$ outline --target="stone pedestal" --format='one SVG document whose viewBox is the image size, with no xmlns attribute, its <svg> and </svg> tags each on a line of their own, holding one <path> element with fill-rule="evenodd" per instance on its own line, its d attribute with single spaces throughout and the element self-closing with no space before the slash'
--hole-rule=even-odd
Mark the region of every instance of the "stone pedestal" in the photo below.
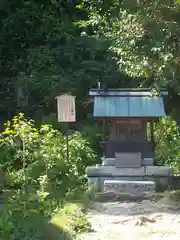
<svg viewBox="0 0 180 240">
<path fill-rule="evenodd" d="M 155 182 L 151 181 L 137 181 L 119 180 L 105 180 L 104 183 L 104 192 L 107 193 L 112 193 L 120 197 L 122 196 L 133 197 L 134 199 L 139 198 L 150 198 L 154 196 L 155 190 Z"/>
<path fill-rule="evenodd" d="M 86 168 L 86 172 L 87 176 L 92 177 L 105 177 L 112 176 L 116 177 L 121 176 L 144 176 L 145 174 L 145 169 L 144 167 L 136 168 L 117 168 L 114 166 L 103 166 L 99 165 L 101 166 L 90 166 Z"/>
<path fill-rule="evenodd" d="M 106 180 L 110 180 L 133 181 L 151 181 L 156 183 L 156 187 L 158 191 L 162 191 L 167 189 L 169 187 L 169 183 L 172 175 L 172 170 L 168 167 L 152 166 L 148 166 L 137 168 L 117 168 L 114 166 L 104 166 L 101 165 L 97 166 L 90 166 L 86 168 L 86 174 L 89 180 L 89 185 L 91 189 L 93 188 L 96 190 L 103 192 L 104 190 L 104 183 Z"/>
<path fill-rule="evenodd" d="M 170 167 L 162 166 L 146 166 L 145 169 L 145 175 L 148 176 L 166 176 L 170 177 L 172 175 L 172 171 Z"/>
</svg>

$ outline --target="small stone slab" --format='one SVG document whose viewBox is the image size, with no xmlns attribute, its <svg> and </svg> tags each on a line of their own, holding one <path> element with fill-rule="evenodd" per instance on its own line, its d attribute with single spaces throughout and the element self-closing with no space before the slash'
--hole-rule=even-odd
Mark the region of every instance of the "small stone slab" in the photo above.
<svg viewBox="0 0 180 240">
<path fill-rule="evenodd" d="M 141 154 L 139 153 L 115 153 L 115 166 L 118 168 L 140 168 L 141 166 Z"/>
<path fill-rule="evenodd" d="M 153 162 L 154 162 L 153 158 L 145 158 L 143 159 L 142 160 L 142 166 L 153 166 Z"/>
<path fill-rule="evenodd" d="M 102 163 L 103 166 L 115 166 L 115 158 L 105 158 Z"/>
<path fill-rule="evenodd" d="M 128 176 L 145 176 L 145 172 L 144 167 L 136 168 L 117 168 L 114 166 L 88 166 L 86 169 L 86 175 L 89 177 L 115 177 Z"/>
<path fill-rule="evenodd" d="M 160 166 L 146 166 L 145 168 L 145 172 L 146 176 L 160 176 L 158 177 L 167 176 L 165 177 L 169 176 L 172 176 L 172 171 L 170 167 Z"/>
<path fill-rule="evenodd" d="M 155 182 L 151 181 L 135 181 L 117 180 L 105 180 L 104 183 L 104 192 L 114 193 L 120 196 L 128 196 L 128 194 L 131 198 L 132 196 L 139 197 L 145 197 L 149 196 L 150 197 L 154 195 L 156 186 Z"/>
</svg>

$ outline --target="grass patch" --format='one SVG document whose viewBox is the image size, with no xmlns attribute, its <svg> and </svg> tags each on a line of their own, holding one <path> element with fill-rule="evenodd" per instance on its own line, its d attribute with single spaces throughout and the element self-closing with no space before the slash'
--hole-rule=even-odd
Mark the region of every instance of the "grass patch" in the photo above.
<svg viewBox="0 0 180 240">
<path fill-rule="evenodd" d="M 51 222 L 52 223 L 57 226 L 61 228 L 66 229 L 73 235 L 76 233 L 84 232 L 87 231 L 91 231 L 91 227 L 90 223 L 87 218 L 84 212 L 84 207 L 83 209 L 82 205 L 73 203 L 66 203 L 62 209 L 61 209 L 52 217 Z"/>
<path fill-rule="evenodd" d="M 33 240 L 37 240 L 41 239 L 46 240 L 71 240 L 75 239 L 76 234 L 82 232 L 91 230 L 91 226 L 85 214 L 88 198 L 85 192 L 80 195 L 77 194 L 77 197 L 72 204 L 72 202 L 68 202 L 66 198 L 58 201 L 54 199 L 49 198 L 45 199 L 41 197 L 37 196 L 36 192 L 33 193 L 31 189 L 31 191 L 25 194 L 24 192 L 19 192 L 9 198 L 9 201 L 4 205 L 4 209 L 1 213 L 0 224 L 0 239 L 7 240 L 17 240 L 22 239 Z"/>
</svg>

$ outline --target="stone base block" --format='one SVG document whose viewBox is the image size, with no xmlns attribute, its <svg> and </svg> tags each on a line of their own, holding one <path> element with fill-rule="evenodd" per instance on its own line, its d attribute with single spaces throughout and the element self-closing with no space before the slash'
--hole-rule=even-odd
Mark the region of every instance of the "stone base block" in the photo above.
<svg viewBox="0 0 180 240">
<path fill-rule="evenodd" d="M 141 166 L 141 154 L 139 153 L 120 153 L 116 152 L 115 155 L 115 164 L 117 168 L 140 168 Z"/>
<path fill-rule="evenodd" d="M 154 163 L 153 158 L 145 158 L 143 159 L 142 160 L 142 166 L 153 166 L 153 161 Z"/>
<path fill-rule="evenodd" d="M 170 167 L 160 166 L 146 166 L 145 169 L 145 175 L 148 176 L 160 176 L 158 177 L 167 176 L 172 176 L 172 172 Z"/>
<path fill-rule="evenodd" d="M 107 158 L 103 159 L 102 165 L 105 166 L 115 166 L 115 158 Z"/>
<path fill-rule="evenodd" d="M 154 181 L 132 181 L 114 180 L 105 180 L 104 183 L 104 192 L 107 192 L 116 194 L 120 196 L 128 196 L 128 195 L 132 197 L 132 196 L 139 197 L 148 197 L 146 196 L 150 197 L 154 195 L 156 186 Z"/>
<path fill-rule="evenodd" d="M 110 177 L 127 176 L 143 176 L 145 175 L 145 171 L 144 167 L 136 168 L 117 168 L 114 166 L 90 166 L 86 168 L 86 173 L 88 177 L 106 177 L 110 176 Z"/>
<path fill-rule="evenodd" d="M 96 191 L 98 188 L 98 191 L 103 192 L 104 186 L 104 181 L 107 180 L 114 180 L 133 181 L 154 181 L 156 184 L 156 191 L 160 192 L 169 189 L 169 187 L 173 189 L 179 189 L 180 183 L 180 179 L 178 182 L 176 178 L 172 177 L 165 177 L 151 176 L 135 177 L 137 176 L 132 177 L 128 177 L 124 176 L 120 177 L 114 177 L 110 176 L 112 177 L 98 177 L 100 178 L 92 177 L 88 177 L 88 181 L 89 189 L 92 189 Z"/>
</svg>

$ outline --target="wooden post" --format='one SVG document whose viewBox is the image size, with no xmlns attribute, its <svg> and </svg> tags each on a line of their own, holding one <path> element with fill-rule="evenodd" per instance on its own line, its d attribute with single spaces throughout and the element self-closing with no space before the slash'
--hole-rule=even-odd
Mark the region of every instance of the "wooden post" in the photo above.
<svg viewBox="0 0 180 240">
<path fill-rule="evenodd" d="M 66 151 L 67 156 L 67 160 L 69 163 L 69 137 L 68 136 L 69 132 L 68 134 L 69 128 L 69 124 L 67 121 L 66 126 L 67 124 L 66 135 L 66 144 L 67 150 L 66 148 L 67 153 Z"/>
<path fill-rule="evenodd" d="M 67 161 L 69 161 L 69 127 L 69 123 L 71 122 L 75 122 L 76 120 L 75 102 L 75 97 L 71 95 L 65 94 L 63 95 L 59 95 L 61 96 L 56 97 L 57 101 L 58 119 L 58 122 L 65 122 L 66 124 L 66 148 L 67 146 L 66 153 Z"/>
<path fill-rule="evenodd" d="M 151 139 L 153 150 L 153 155 L 154 157 L 155 150 L 155 146 L 154 133 L 154 126 L 153 121 L 150 121 L 150 129 Z"/>
<path fill-rule="evenodd" d="M 104 118 L 103 121 L 103 146 L 104 156 L 105 158 L 106 148 L 106 118 Z"/>
</svg>

